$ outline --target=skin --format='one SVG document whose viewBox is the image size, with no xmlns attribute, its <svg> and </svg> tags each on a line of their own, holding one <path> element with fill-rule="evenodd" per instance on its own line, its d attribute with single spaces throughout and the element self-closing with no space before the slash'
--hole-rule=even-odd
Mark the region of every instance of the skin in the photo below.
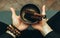
<svg viewBox="0 0 60 38">
<path fill-rule="evenodd" d="M 42 18 L 42 22 L 41 20 L 38 24 L 32 25 L 33 28 L 38 30 L 43 34 L 41 35 L 46 36 L 49 32 L 53 31 L 50 26 L 46 23 L 46 22 L 49 20 L 45 18 Z M 45 16 L 46 15 L 45 10 L 45 5 L 43 5 L 42 10 L 42 11 L 41 15 Z"/>
<path fill-rule="evenodd" d="M 15 27 L 21 31 L 22 31 L 28 28 L 29 25 L 25 24 L 21 21 L 20 16 L 17 16 L 14 8 L 11 7 L 10 9 L 12 13 L 12 22 Z"/>
<path fill-rule="evenodd" d="M 21 31 L 22 31 L 28 28 L 30 26 L 26 24 L 25 24 L 21 21 L 20 16 L 17 16 L 14 8 L 11 7 L 10 9 L 12 12 L 12 22 L 15 27 Z M 47 23 L 46 24 L 47 19 L 42 18 L 42 22 L 41 20 L 38 24 L 34 24 L 31 26 L 35 29 L 39 30 L 42 34 L 44 36 L 46 36 L 49 32 L 53 31 Z M 42 11 L 41 15 L 45 16 L 46 15 L 45 12 L 45 5 L 42 6 Z"/>
</svg>

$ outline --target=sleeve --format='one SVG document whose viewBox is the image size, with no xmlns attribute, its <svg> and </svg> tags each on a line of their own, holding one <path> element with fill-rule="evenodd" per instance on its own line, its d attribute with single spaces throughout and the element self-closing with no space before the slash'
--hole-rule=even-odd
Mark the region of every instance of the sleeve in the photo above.
<svg viewBox="0 0 60 38">
<path fill-rule="evenodd" d="M 5 33 L 1 35 L 0 38 L 13 38 L 10 34 L 6 33 Z"/>
<path fill-rule="evenodd" d="M 60 38 L 60 35 L 56 33 L 53 31 L 51 32 L 44 37 L 46 38 Z"/>
</svg>

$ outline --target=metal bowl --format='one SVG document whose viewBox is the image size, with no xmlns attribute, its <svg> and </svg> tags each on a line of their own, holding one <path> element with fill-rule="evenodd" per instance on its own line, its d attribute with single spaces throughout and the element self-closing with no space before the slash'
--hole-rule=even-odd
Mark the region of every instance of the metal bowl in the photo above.
<svg viewBox="0 0 60 38">
<path fill-rule="evenodd" d="M 39 15 L 40 14 L 40 10 L 38 9 L 38 7 L 33 4 L 27 4 L 27 5 L 23 6 L 23 8 L 21 9 L 21 11 L 20 11 L 20 17 L 21 17 L 21 19 L 24 23 L 26 23 L 26 24 L 35 24 L 42 20 L 42 17 Z M 37 15 L 38 14 L 38 15 Z"/>
</svg>

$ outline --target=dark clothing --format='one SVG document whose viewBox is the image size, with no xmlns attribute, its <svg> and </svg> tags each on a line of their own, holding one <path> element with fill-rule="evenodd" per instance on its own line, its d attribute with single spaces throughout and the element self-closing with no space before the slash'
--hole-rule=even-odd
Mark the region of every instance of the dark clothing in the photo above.
<svg viewBox="0 0 60 38">
<path fill-rule="evenodd" d="M 44 37 L 46 38 L 60 38 L 60 35 L 52 31 L 53 32 L 51 32 Z"/>
<path fill-rule="evenodd" d="M 8 29 L 6 29 L 8 25 L 8 24 L 1 22 L 0 23 L 0 35 L 6 33 L 4 32 Z"/>
<path fill-rule="evenodd" d="M 35 30 L 27 30 L 23 31 L 20 37 L 17 38 L 60 38 L 60 34 L 59 36 L 60 32 L 60 17 L 59 19 L 60 15 L 60 11 L 55 15 L 47 22 L 54 31 L 53 33 L 53 31 L 48 34 L 44 37 L 42 35 L 39 31 Z M 0 38 L 12 38 L 12 36 L 6 33 L 2 33 L 4 34 L 0 35 Z M 5 29 L 2 30 L 0 29 L 2 31 Z M 0 33 L 1 33 L 1 32 L 0 31 Z"/>
<path fill-rule="evenodd" d="M 51 25 L 50 26 L 54 31 L 55 32 L 59 34 L 60 34 L 60 11 L 58 12 L 54 15 L 54 16 L 49 19 L 47 23 L 49 24 L 47 25 Z"/>
<path fill-rule="evenodd" d="M 9 34 L 5 33 L 1 35 L 0 34 L 0 38 L 14 38 Z"/>
<path fill-rule="evenodd" d="M 40 31 L 36 30 L 26 30 L 24 31 L 23 31 L 20 37 L 21 38 L 43 38 L 42 33 L 41 35 Z"/>
<path fill-rule="evenodd" d="M 42 34 L 38 31 L 36 30 L 24 30 L 20 36 L 21 37 L 16 37 L 19 38 L 43 38 Z M 9 38 L 11 37 L 12 38 L 11 35 L 10 35 L 6 33 L 4 35 L 3 33 L 0 37 L 2 38 L 6 38 L 4 37 Z"/>
<path fill-rule="evenodd" d="M 37 33 L 37 36 L 35 32 L 35 34 L 33 33 L 34 34 L 30 33 L 28 34 L 29 31 L 28 30 L 26 34 L 26 30 L 25 33 L 24 33 L 19 37 L 16 38 L 60 38 L 60 36 L 54 32 L 53 31 L 48 34 L 44 37 L 41 37 L 40 34 Z M 14 38 L 12 36 L 6 33 L 4 35 L 3 33 L 0 37 L 1 38 Z"/>
</svg>

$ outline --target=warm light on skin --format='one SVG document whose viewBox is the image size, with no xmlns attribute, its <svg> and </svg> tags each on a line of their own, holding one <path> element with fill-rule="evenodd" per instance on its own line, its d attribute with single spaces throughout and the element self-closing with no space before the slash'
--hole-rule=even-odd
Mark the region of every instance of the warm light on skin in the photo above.
<svg viewBox="0 0 60 38">
<path fill-rule="evenodd" d="M 43 36 L 46 36 L 47 34 L 50 33 L 51 31 L 54 31 L 50 28 L 50 26 L 46 23 L 46 21 L 45 21 L 46 19 L 43 18 L 42 21 L 39 22 L 38 24 L 32 25 L 32 27 L 38 30 L 42 33 Z M 15 12 L 13 8 L 11 8 L 11 11 L 12 11 L 12 20 L 13 20 L 13 25 L 16 26 L 16 28 L 17 28 L 22 31 L 28 28 L 29 26 L 21 22 L 20 24 L 20 20 L 17 18 L 17 15 L 15 14 Z M 45 8 L 45 5 L 43 5 L 43 7 L 42 7 L 42 12 L 41 15 L 45 16 L 47 14 L 45 13 L 46 10 L 45 10 L 46 8 Z M 32 9 L 29 10 L 34 11 Z M 16 20 L 18 20 L 16 21 Z M 17 23 L 16 23 L 17 22 Z"/>
<path fill-rule="evenodd" d="M 15 9 L 11 7 L 10 9 L 13 15 L 17 15 L 15 13 Z"/>
<path fill-rule="evenodd" d="M 42 15 L 46 15 L 45 12 L 46 11 L 45 8 L 47 6 L 43 5 L 42 10 Z"/>
</svg>

